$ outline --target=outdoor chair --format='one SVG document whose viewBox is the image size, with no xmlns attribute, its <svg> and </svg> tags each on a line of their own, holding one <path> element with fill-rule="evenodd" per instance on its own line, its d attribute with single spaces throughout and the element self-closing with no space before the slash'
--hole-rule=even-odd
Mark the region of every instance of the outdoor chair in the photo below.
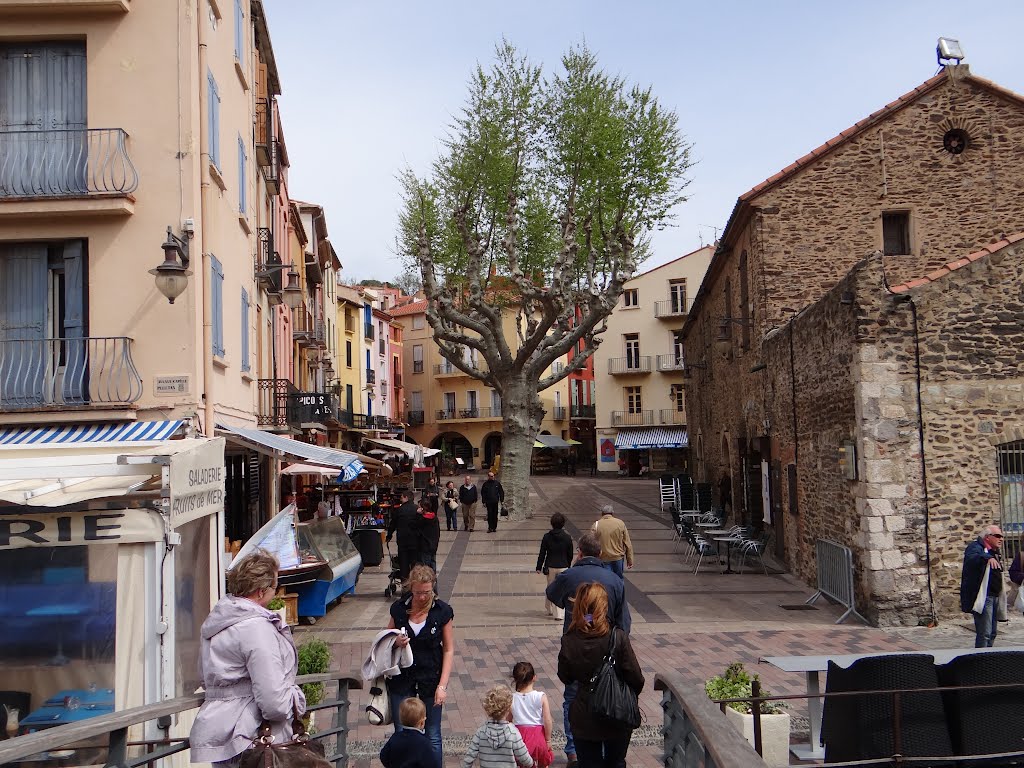
<svg viewBox="0 0 1024 768">
<path fill-rule="evenodd" d="M 697 557 L 697 561 L 693 573 L 697 573 L 703 560 L 706 555 L 715 557 L 715 561 L 717 565 L 717 552 L 714 546 L 709 542 L 691 533 L 688 538 L 691 545 Z"/>
<path fill-rule="evenodd" d="M 768 575 L 766 566 L 762 554 L 766 545 L 762 540 L 748 539 L 743 539 L 737 546 L 741 554 L 740 563 L 737 570 L 742 573 L 743 566 L 748 556 L 753 560 L 755 556 L 761 564 L 765 575 Z"/>
<path fill-rule="evenodd" d="M 712 508 L 712 487 L 710 483 L 699 483 L 695 485 L 696 501 L 696 509 L 703 512 L 709 512 Z"/>
<path fill-rule="evenodd" d="M 659 478 L 660 506 L 663 512 L 667 504 L 671 507 L 676 506 L 676 493 L 675 484 L 671 477 L 663 476 Z"/>
<path fill-rule="evenodd" d="M 950 737 L 954 753 L 963 756 L 1020 751 L 1024 729 L 1024 709 L 1020 704 L 1023 688 L 1001 688 L 952 691 L 943 692 Z M 1024 683 L 1024 653 L 1011 651 L 958 656 L 946 664 L 936 667 L 940 686 L 962 686 Z"/>
<path fill-rule="evenodd" d="M 680 474 L 675 477 L 675 491 L 677 504 L 682 511 L 696 511 L 697 509 L 693 482 L 689 475 L 684 474 Z"/>
</svg>

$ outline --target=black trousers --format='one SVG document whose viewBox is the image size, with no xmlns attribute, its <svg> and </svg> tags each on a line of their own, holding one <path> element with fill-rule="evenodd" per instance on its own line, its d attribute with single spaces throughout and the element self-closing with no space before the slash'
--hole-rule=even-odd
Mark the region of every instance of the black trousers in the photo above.
<svg viewBox="0 0 1024 768">
<path fill-rule="evenodd" d="M 495 501 L 496 502 L 486 502 L 488 531 L 495 531 L 497 527 L 499 508 L 499 502 Z"/>
<path fill-rule="evenodd" d="M 615 739 L 606 739 L 602 741 L 586 741 L 578 738 L 574 739 L 579 768 L 623 768 L 631 739 L 631 734 L 625 738 Z"/>
<path fill-rule="evenodd" d="M 399 546 L 397 554 L 401 579 L 405 581 L 408 577 L 412 566 L 420 561 L 419 547 L 409 546 L 405 547 Z"/>
</svg>

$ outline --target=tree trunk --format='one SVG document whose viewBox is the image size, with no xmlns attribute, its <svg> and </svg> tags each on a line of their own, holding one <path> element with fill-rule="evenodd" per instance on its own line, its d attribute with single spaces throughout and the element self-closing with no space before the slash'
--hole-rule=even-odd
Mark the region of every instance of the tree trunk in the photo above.
<svg viewBox="0 0 1024 768">
<path fill-rule="evenodd" d="M 529 480 L 533 443 L 543 418 L 543 409 L 534 382 L 519 380 L 507 384 L 502 395 L 502 405 L 504 414 L 500 471 L 500 480 L 505 491 L 505 503 L 512 521 L 533 517 L 529 497 Z"/>
</svg>

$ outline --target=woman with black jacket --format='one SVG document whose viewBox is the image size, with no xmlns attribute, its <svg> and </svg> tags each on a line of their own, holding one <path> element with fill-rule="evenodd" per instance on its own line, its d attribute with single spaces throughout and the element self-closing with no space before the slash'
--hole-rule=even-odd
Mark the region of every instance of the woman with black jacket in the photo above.
<svg viewBox="0 0 1024 768">
<path fill-rule="evenodd" d="M 576 593 L 570 626 L 562 638 L 557 669 L 558 678 L 566 685 L 578 682 L 578 693 L 570 708 L 569 720 L 580 768 L 623 768 L 633 729 L 627 723 L 592 714 L 590 710 L 590 680 L 600 668 L 611 645 L 610 632 L 615 631 L 614 645 L 617 674 L 638 695 L 642 691 L 645 680 L 627 634 L 613 626 L 608 619 L 608 598 L 604 587 L 597 583 L 581 584 Z"/>
<path fill-rule="evenodd" d="M 552 529 L 543 536 L 537 561 L 536 572 L 547 575 L 547 585 L 551 584 L 560 573 L 571 565 L 574 551 L 572 538 L 563 530 L 566 520 L 562 513 L 557 512 L 552 515 L 550 522 Z M 545 598 L 545 611 L 558 621 L 564 621 L 564 609 L 553 604 Z"/>
</svg>

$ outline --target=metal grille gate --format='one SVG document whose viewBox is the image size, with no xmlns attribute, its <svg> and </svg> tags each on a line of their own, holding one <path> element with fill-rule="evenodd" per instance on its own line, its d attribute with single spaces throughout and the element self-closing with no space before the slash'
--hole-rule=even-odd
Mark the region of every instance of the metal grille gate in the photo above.
<svg viewBox="0 0 1024 768">
<path fill-rule="evenodd" d="M 1004 541 L 1004 560 L 1009 563 L 1021 549 L 1020 539 L 1024 532 L 1024 441 L 1016 441 L 997 446 L 997 460 L 1000 507 L 1000 525 L 1006 537 Z"/>
</svg>

